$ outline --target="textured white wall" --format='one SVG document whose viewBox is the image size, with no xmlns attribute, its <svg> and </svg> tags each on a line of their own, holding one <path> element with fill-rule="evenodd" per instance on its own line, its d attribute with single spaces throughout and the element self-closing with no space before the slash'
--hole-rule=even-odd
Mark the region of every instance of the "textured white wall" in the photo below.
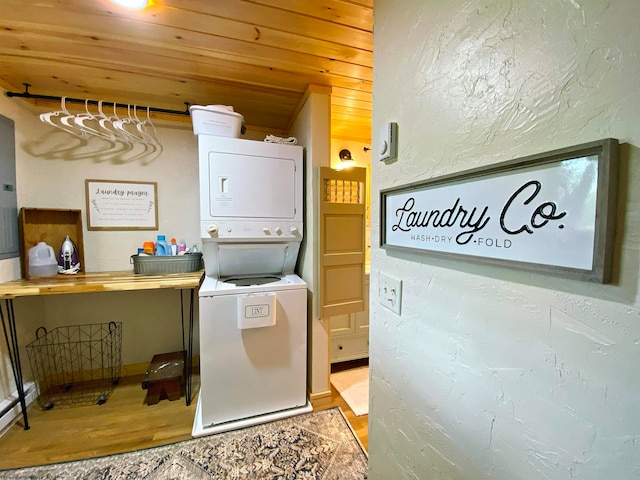
<svg viewBox="0 0 640 480">
<path fill-rule="evenodd" d="M 65 208 L 82 210 L 86 271 L 123 270 L 131 269 L 130 258 L 145 241 L 155 241 L 158 234 L 185 240 L 189 246 L 200 242 L 198 226 L 199 218 L 199 200 L 198 183 L 197 143 L 189 123 L 177 122 L 158 125 L 159 136 L 163 148 L 145 155 L 141 146 L 135 145 L 131 150 L 113 154 L 112 144 L 93 136 L 85 145 L 67 133 L 42 123 L 34 112 L 21 99 L 9 99 L 3 95 L 0 99 L 0 112 L 14 120 L 16 133 L 16 166 L 18 207 Z M 87 231 L 85 207 L 85 179 L 97 179 L 157 182 L 159 231 Z M 56 251 L 61 245 L 52 245 Z"/>
<path fill-rule="evenodd" d="M 370 473 L 369 480 L 404 479 L 640 479 L 640 192 L 640 63 L 638 59 L 640 3 L 635 0 L 470 0 L 404 0 L 375 0 L 373 145 L 377 144 L 377 130 L 385 121 L 399 122 L 399 161 L 385 166 L 372 157 L 372 233 Z M 618 223 L 613 284 L 599 285 L 456 261 L 435 260 L 427 255 L 385 252 L 379 248 L 379 193 L 381 189 L 607 137 L 618 138 L 622 144 Z M 402 316 L 396 316 L 375 301 L 380 271 L 404 280 Z"/>
<path fill-rule="evenodd" d="M 330 95 L 322 91 L 317 91 L 313 88 L 297 116 L 291 130 L 290 134 L 298 139 L 298 143 L 305 146 L 304 158 L 305 172 L 305 206 L 304 235 L 299 258 L 297 272 L 307 283 L 308 293 L 308 326 L 309 330 L 308 361 L 308 385 L 312 400 L 325 396 L 330 395 L 329 376 L 329 338 L 328 327 L 325 320 L 319 318 L 316 295 L 318 274 L 317 266 L 318 252 L 318 231 L 319 225 L 317 212 L 318 190 L 314 173 L 320 165 L 329 165 L 329 144 L 327 140 L 330 135 Z"/>
<path fill-rule="evenodd" d="M 8 98 L 0 91 L 0 113 L 14 120 L 16 136 L 16 159 L 18 207 L 65 208 L 81 210 L 84 229 L 85 267 L 87 271 L 131 270 L 130 257 L 145 240 L 155 240 L 157 233 L 185 240 L 189 246 L 199 242 L 199 205 L 197 144 L 190 125 L 182 122 L 166 123 L 157 126 L 163 149 L 158 156 L 138 156 L 139 150 L 133 150 L 116 157 L 106 154 L 107 144 L 95 138 L 82 148 L 68 134 L 39 122 L 38 113 L 21 100 Z M 35 329 L 41 325 L 49 329 L 64 325 L 123 321 L 123 365 L 148 362 L 154 354 L 181 349 L 180 302 L 179 292 L 172 291 L 157 291 L 54 296 L 38 298 L 19 298 L 14 301 L 24 374 L 28 380 L 31 376 L 25 345 L 35 339 Z M 87 231 L 86 226 L 84 182 L 87 178 L 158 182 L 159 231 Z M 5 398 L 14 388 L 4 341 L 1 340 L 0 399 Z M 17 259 L 0 260 L 0 282 L 20 278 L 20 265 Z M 51 245 L 56 251 L 61 245 Z"/>
</svg>

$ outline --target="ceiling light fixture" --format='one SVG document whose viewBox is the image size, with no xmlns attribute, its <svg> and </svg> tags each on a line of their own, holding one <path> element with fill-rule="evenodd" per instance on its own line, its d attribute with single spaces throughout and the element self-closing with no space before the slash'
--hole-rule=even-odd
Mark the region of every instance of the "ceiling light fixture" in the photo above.
<svg viewBox="0 0 640 480">
<path fill-rule="evenodd" d="M 341 163 L 335 167 L 336 170 L 340 170 L 348 168 L 355 166 L 355 162 L 351 156 L 351 152 L 347 149 L 343 149 L 339 151 L 339 156 Z"/>
<path fill-rule="evenodd" d="M 149 0 L 110 0 L 114 3 L 122 7 L 132 10 L 141 10 L 149 6 Z"/>
</svg>

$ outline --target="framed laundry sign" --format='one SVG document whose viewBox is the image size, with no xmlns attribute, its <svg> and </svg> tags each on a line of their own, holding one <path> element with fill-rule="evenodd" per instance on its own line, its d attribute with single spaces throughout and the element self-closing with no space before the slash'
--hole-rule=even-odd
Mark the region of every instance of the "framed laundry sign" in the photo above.
<svg viewBox="0 0 640 480">
<path fill-rule="evenodd" d="M 158 230 L 157 191 L 157 182 L 142 182 L 103 180 L 87 179 L 85 182 L 87 230 Z"/>
<path fill-rule="evenodd" d="M 617 188 L 618 142 L 615 138 L 593 142 L 553 151 L 381 191 L 381 247 L 389 250 L 398 249 L 424 253 L 441 257 L 467 260 L 557 275 L 586 281 L 609 283 L 611 278 Z"/>
</svg>

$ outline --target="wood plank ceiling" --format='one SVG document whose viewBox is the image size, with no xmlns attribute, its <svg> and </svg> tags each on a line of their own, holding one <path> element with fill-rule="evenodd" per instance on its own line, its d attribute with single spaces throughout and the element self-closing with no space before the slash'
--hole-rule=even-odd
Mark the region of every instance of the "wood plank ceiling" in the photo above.
<svg viewBox="0 0 640 480">
<path fill-rule="evenodd" d="M 128 11 L 107 0 L 0 0 L 0 87 L 13 92 L 24 91 L 23 83 L 28 83 L 32 94 L 73 97 L 178 110 L 185 110 L 185 103 L 230 105 L 243 115 L 248 128 L 276 134 L 285 134 L 309 85 L 331 87 L 332 137 L 370 143 L 372 98 L 372 46 L 373 0 L 154 0 L 152 6 L 141 12 Z"/>
</svg>

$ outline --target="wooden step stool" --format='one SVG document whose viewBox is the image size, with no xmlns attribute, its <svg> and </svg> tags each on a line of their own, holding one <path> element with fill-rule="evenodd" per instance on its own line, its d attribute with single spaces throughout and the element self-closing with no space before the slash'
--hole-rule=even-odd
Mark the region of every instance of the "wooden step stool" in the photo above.
<svg viewBox="0 0 640 480">
<path fill-rule="evenodd" d="M 147 404 L 152 405 L 157 404 L 162 398 L 166 398 L 171 401 L 178 400 L 184 395 L 185 379 L 185 351 L 154 355 L 142 382 L 142 388 L 147 390 Z"/>
</svg>

